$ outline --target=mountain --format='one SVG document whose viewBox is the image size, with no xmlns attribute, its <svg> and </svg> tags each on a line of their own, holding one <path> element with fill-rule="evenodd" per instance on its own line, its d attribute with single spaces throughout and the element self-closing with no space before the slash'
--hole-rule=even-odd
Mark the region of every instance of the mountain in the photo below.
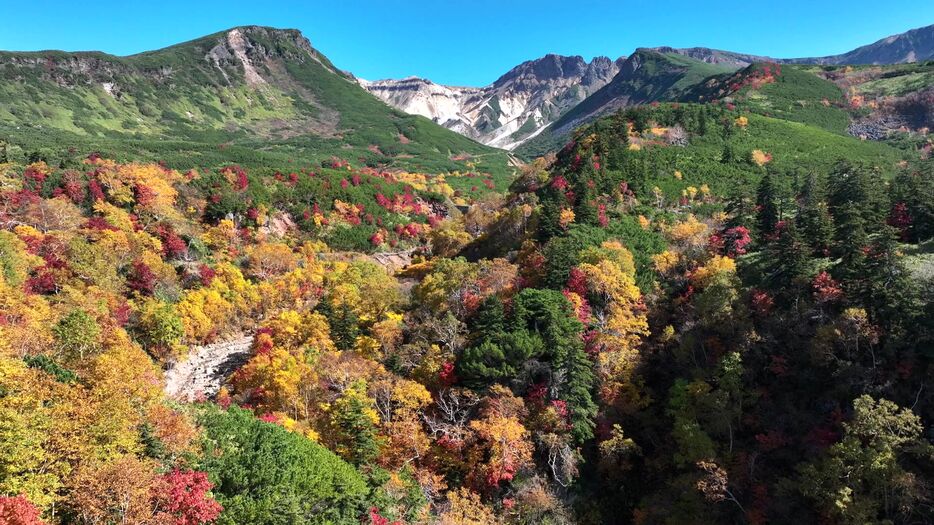
<svg viewBox="0 0 934 525">
<path fill-rule="evenodd" d="M 675 48 L 664 46 L 662 47 L 649 48 L 649 50 L 668 55 L 673 54 L 681 55 L 691 59 L 711 64 L 719 64 L 740 67 L 744 67 L 757 62 L 773 61 L 767 57 L 733 52 L 702 47 L 682 48 Z"/>
<path fill-rule="evenodd" d="M 736 60 L 708 61 L 699 60 L 682 53 L 671 51 L 667 48 L 651 49 L 641 47 L 623 62 L 617 75 L 607 84 L 567 112 L 531 140 L 522 145 L 516 152 L 528 156 L 537 156 L 557 148 L 574 129 L 595 119 L 624 107 L 661 101 L 678 100 L 688 89 L 709 77 L 737 70 L 743 63 Z"/>
<path fill-rule="evenodd" d="M 399 80 L 361 81 L 362 86 L 392 106 L 407 112 L 424 116 L 450 129 L 489 145 L 506 149 L 513 149 L 536 135 L 552 122 L 613 79 L 625 59 L 612 60 L 606 57 L 597 57 L 588 63 L 580 56 L 550 55 L 520 64 L 488 86 L 480 88 L 443 86 L 425 79 L 413 77 Z"/>
<path fill-rule="evenodd" d="M 789 59 L 783 62 L 796 63 L 832 65 L 896 64 L 918 62 L 934 59 L 934 25 L 931 25 L 884 38 L 874 43 L 860 47 L 843 54 L 824 57 Z"/>
<path fill-rule="evenodd" d="M 464 169 L 462 164 L 449 159 L 482 154 L 505 165 L 506 156 L 424 119 L 395 110 L 361 88 L 352 76 L 339 70 L 297 30 L 250 26 L 240 27 L 163 49 L 124 57 L 97 52 L 0 52 L 0 138 L 26 150 L 77 145 L 98 148 L 117 154 L 132 146 L 135 154 L 166 160 L 165 143 L 174 141 L 189 154 L 175 156 L 189 162 L 192 155 L 211 161 L 220 145 L 240 150 L 245 161 L 263 155 L 280 155 L 283 159 L 337 156 L 373 164 L 423 167 L 435 169 Z"/>
</svg>

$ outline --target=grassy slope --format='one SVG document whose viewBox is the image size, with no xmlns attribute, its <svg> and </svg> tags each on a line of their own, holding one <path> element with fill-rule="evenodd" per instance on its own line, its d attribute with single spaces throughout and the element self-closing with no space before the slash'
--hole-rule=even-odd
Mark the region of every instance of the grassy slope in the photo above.
<svg viewBox="0 0 934 525">
<path fill-rule="evenodd" d="M 749 122 L 745 129 L 735 129 L 727 138 L 722 135 L 719 123 L 710 123 L 706 135 L 693 134 L 687 147 L 651 146 L 634 153 L 638 157 L 645 158 L 649 168 L 647 188 L 658 186 L 668 198 L 676 198 L 688 187 L 698 188 L 706 183 L 713 194 L 724 196 L 733 194 L 739 190 L 746 192 L 754 191 L 755 186 L 767 169 L 772 170 L 787 184 L 796 176 L 803 180 L 808 173 L 828 174 L 836 162 L 843 159 L 869 166 L 888 176 L 897 172 L 899 163 L 914 154 L 881 142 L 865 141 L 802 123 L 738 111 L 724 111 L 724 118 L 732 120 L 741 115 L 747 116 Z M 750 152 L 757 149 L 770 154 L 773 160 L 765 167 L 759 167 L 746 160 Z M 652 111 L 652 121 L 666 121 L 664 114 L 672 115 L 671 105 L 664 104 Z M 575 136 L 585 136 L 600 128 L 611 129 L 602 119 L 592 125 L 578 130 Z M 724 149 L 728 146 L 733 151 L 734 161 L 722 162 Z M 622 140 L 610 137 L 610 144 L 621 144 Z M 682 108 L 693 109 L 693 104 L 681 104 Z M 682 176 L 681 180 L 675 176 L 676 169 Z"/>
<path fill-rule="evenodd" d="M 773 73 L 778 67 L 770 64 L 754 64 L 736 73 L 716 76 L 698 84 L 686 93 L 682 100 L 689 101 L 699 101 L 721 100 L 735 104 L 738 109 L 822 128 L 835 133 L 845 133 L 850 120 L 845 104 L 843 91 L 834 83 L 817 76 L 807 67 L 787 65 L 782 65 L 780 74 Z M 754 78 L 763 76 L 763 71 L 770 72 L 774 81 L 762 83 L 750 82 Z M 744 86 L 737 90 L 731 86 Z"/>
<path fill-rule="evenodd" d="M 835 80 L 841 85 L 853 88 L 856 93 L 869 97 L 886 96 L 901 96 L 926 89 L 934 86 L 934 60 L 924 62 L 892 65 L 840 66 L 797 66 L 801 69 L 826 78 Z"/>
<path fill-rule="evenodd" d="M 766 84 L 757 89 L 746 88 L 739 94 L 746 98 L 740 106 L 758 113 L 795 122 L 803 123 L 837 133 L 845 133 L 850 120 L 846 111 L 839 106 L 843 103 L 843 93 L 835 84 L 793 67 L 784 66 L 781 74 L 775 82 Z"/>
<path fill-rule="evenodd" d="M 756 148 L 771 154 L 773 158 L 770 167 L 780 173 L 798 173 L 802 178 L 809 173 L 827 174 L 838 160 L 844 159 L 872 166 L 887 174 L 894 174 L 899 162 L 905 158 L 905 152 L 879 142 L 864 141 L 801 123 L 752 114 L 747 129 L 735 132 L 728 140 L 722 139 L 718 133 L 709 133 L 703 137 L 693 137 L 690 147 L 682 148 L 655 148 L 654 153 L 659 156 L 659 165 L 667 168 L 658 174 L 655 183 L 669 195 L 678 195 L 685 187 L 707 184 L 715 194 L 728 195 L 738 186 L 750 186 L 758 182 L 763 170 L 742 160 L 725 164 L 720 161 L 724 147 L 727 143 L 740 159 Z M 683 172 L 683 180 L 676 179 L 673 175 L 675 168 Z"/>
</svg>

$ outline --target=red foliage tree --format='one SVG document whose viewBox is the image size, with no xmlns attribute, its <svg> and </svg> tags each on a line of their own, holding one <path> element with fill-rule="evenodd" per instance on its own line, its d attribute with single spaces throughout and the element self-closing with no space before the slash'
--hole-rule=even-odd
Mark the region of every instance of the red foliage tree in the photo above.
<svg viewBox="0 0 934 525">
<path fill-rule="evenodd" d="M 45 522 L 41 519 L 39 510 L 24 496 L 20 495 L 15 497 L 0 496 L 0 524 L 5 525 L 45 525 Z"/>
<path fill-rule="evenodd" d="M 715 233 L 711 236 L 708 243 L 709 248 L 711 252 L 734 258 L 739 255 L 746 254 L 746 249 L 751 240 L 748 229 L 743 226 L 738 226 Z"/>
<path fill-rule="evenodd" d="M 132 290 L 144 295 L 151 295 L 154 289 L 156 279 L 156 275 L 152 271 L 144 262 L 138 260 L 133 262 L 131 269 L 127 277 L 127 286 Z"/>
<path fill-rule="evenodd" d="M 164 256 L 168 259 L 183 257 L 187 254 L 187 245 L 183 239 L 177 234 L 171 226 L 167 225 L 160 225 L 156 232 L 162 243 L 162 251 Z"/>
<path fill-rule="evenodd" d="M 197 471 L 182 471 L 177 469 L 161 476 L 161 483 L 157 485 L 154 497 L 157 503 L 157 508 L 174 519 L 174 525 L 199 525 L 213 522 L 224 508 L 208 494 L 214 485 L 208 480 L 206 473 Z"/>
<path fill-rule="evenodd" d="M 199 274 L 200 280 L 203 286 L 209 286 L 217 273 L 208 265 L 202 264 L 199 268 Z"/>
<path fill-rule="evenodd" d="M 843 292 L 841 285 L 826 272 L 822 272 L 817 275 L 812 283 L 813 295 L 816 302 L 821 303 L 828 303 L 835 302 L 842 298 Z"/>
<path fill-rule="evenodd" d="M 577 267 L 571 269 L 566 286 L 567 290 L 574 293 L 583 298 L 587 298 L 587 291 L 588 287 L 586 274 Z"/>
<path fill-rule="evenodd" d="M 34 275 L 27 279 L 25 285 L 25 289 L 31 293 L 42 294 L 50 294 L 55 292 L 59 289 L 54 276 L 49 266 L 44 266 L 37 271 Z"/>
<path fill-rule="evenodd" d="M 904 202 L 899 202 L 894 205 L 886 222 L 891 226 L 899 230 L 902 240 L 908 240 L 910 227 L 912 222 L 907 206 Z"/>
<path fill-rule="evenodd" d="M 146 206 L 152 203 L 156 196 L 154 191 L 150 187 L 143 184 L 136 184 L 134 188 L 134 195 L 136 203 L 141 206 Z"/>
<path fill-rule="evenodd" d="M 92 179 L 88 184 L 88 191 L 91 195 L 91 201 L 101 201 L 105 199 L 104 194 L 104 190 L 101 186 L 101 182 L 97 182 L 97 179 Z"/>
<path fill-rule="evenodd" d="M 403 522 L 397 521 L 390 522 L 389 519 L 384 517 L 380 515 L 377 507 L 371 507 L 369 510 L 370 525 L 401 525 Z"/>
</svg>

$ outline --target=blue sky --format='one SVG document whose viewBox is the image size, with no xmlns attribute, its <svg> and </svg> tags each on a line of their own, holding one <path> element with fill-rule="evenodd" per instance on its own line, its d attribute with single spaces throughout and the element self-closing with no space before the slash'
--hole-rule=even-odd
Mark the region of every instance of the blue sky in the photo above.
<svg viewBox="0 0 934 525">
<path fill-rule="evenodd" d="M 415 75 L 454 85 L 486 85 L 519 62 L 551 53 L 591 57 L 599 55 L 616 56 L 630 53 L 634 48 L 667 45 L 678 47 L 703 46 L 780 57 L 836 54 L 904 30 L 934 23 L 934 0 L 788 0 L 725 2 L 666 0 L 538 0 L 395 0 L 263 1 L 215 0 L 88 1 L 0 0 L 0 49 L 9 50 L 100 50 L 121 55 L 159 48 L 238 25 L 254 24 L 298 28 L 339 67 L 366 79 L 393 78 Z"/>
</svg>

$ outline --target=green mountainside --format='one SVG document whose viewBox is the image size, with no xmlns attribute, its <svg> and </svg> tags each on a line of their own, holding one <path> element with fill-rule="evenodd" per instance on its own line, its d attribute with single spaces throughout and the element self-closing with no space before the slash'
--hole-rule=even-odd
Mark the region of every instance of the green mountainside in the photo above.
<svg viewBox="0 0 934 525">
<path fill-rule="evenodd" d="M 236 28 L 156 51 L 121 58 L 97 52 L 70 53 L 55 51 L 0 53 L 0 137 L 24 156 L 37 151 L 44 158 L 61 156 L 62 146 L 99 150 L 115 157 L 149 158 L 175 165 L 197 163 L 207 166 L 230 160 L 257 165 L 303 159 L 316 160 L 334 155 L 367 164 L 435 171 L 465 169 L 464 162 L 450 159 L 479 157 L 480 169 L 506 171 L 506 155 L 443 128 L 426 119 L 393 110 L 358 86 L 351 76 L 337 69 L 297 31 L 252 26 Z"/>
</svg>

